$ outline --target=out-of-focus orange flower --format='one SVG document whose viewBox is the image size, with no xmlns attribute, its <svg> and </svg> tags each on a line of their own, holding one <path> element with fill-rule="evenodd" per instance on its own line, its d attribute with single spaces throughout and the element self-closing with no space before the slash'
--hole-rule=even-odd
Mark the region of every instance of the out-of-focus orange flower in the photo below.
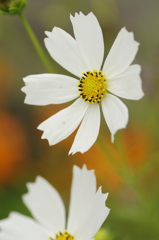
<svg viewBox="0 0 159 240">
<path fill-rule="evenodd" d="M 146 162 L 145 162 L 148 157 L 148 155 L 152 152 L 155 145 L 153 140 L 149 133 L 141 127 L 142 128 L 135 126 L 131 127 L 130 129 L 130 127 L 123 133 L 121 133 L 121 141 L 123 146 L 124 156 L 124 157 L 129 163 L 133 169 L 134 171 L 142 167 Z"/>
<path fill-rule="evenodd" d="M 28 152 L 26 133 L 22 125 L 18 119 L 10 114 L 2 111 L 0 113 L 0 185 L 7 184 L 18 174 L 18 168 L 20 171 L 20 166 L 24 165 L 24 159 L 26 159 Z"/>
</svg>

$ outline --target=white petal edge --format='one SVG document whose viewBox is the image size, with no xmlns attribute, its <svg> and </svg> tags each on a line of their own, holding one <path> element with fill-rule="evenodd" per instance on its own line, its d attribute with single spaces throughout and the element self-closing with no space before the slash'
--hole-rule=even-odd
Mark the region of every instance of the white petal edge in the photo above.
<svg viewBox="0 0 159 240">
<path fill-rule="evenodd" d="M 0 239 L 7 240 L 18 240 L 34 239 L 43 240 L 47 239 L 48 236 L 46 231 L 45 228 L 44 228 L 36 223 L 32 218 L 28 217 L 16 212 L 11 212 L 13 213 L 10 213 L 9 217 L 0 221 L 0 229 L 1 227 L 0 235 Z"/>
<path fill-rule="evenodd" d="M 125 28 L 125 27 L 121 29 L 116 38 L 113 44 L 105 61 L 103 68 L 103 74 L 105 74 L 107 79 L 113 78 L 116 77 L 125 70 L 131 64 L 135 57 L 138 50 L 139 44 L 139 43 L 134 40 L 134 36 L 132 32 L 128 32 Z"/>
<path fill-rule="evenodd" d="M 77 45 L 77 43 L 73 37 L 60 28 L 54 27 L 51 33 L 47 31 L 45 32 L 48 37 L 44 39 L 44 42 L 47 49 L 50 54 L 54 60 L 60 64 L 61 66 L 73 74 L 79 77 L 81 77 L 82 73 L 88 71 L 87 67 L 83 58 Z"/>
<path fill-rule="evenodd" d="M 88 103 L 84 102 L 81 98 L 78 98 L 72 105 L 62 110 L 51 117 L 49 118 L 38 126 L 38 129 L 44 131 L 42 138 L 44 138 L 48 139 L 50 145 L 53 145 L 65 139 L 77 128 L 81 121 L 88 107 Z"/>
<path fill-rule="evenodd" d="M 108 194 L 102 194 L 100 187 L 96 193 L 96 179 L 93 171 L 88 171 L 85 165 L 81 170 L 75 166 L 73 170 L 74 170 L 74 174 L 72 183 L 71 196 L 69 216 L 68 223 L 68 231 L 75 235 L 75 239 L 84 240 L 92 239 L 93 237 L 104 221 L 109 213 L 109 209 L 105 206 L 105 202 L 107 198 Z"/>
<path fill-rule="evenodd" d="M 86 165 L 84 165 L 81 170 L 78 166 L 73 165 L 73 173 L 71 189 L 70 200 L 69 210 L 67 228 L 69 232 L 70 230 L 72 234 L 75 234 L 78 229 L 79 225 L 81 224 L 81 220 L 83 216 L 87 215 L 87 206 L 88 208 L 96 191 L 96 178 L 94 172 L 94 170 L 87 170 L 87 169 Z M 82 207 L 82 212 L 81 210 Z"/>
<path fill-rule="evenodd" d="M 128 110 L 124 103 L 119 99 L 113 95 L 108 93 L 106 95 L 101 102 L 102 109 L 105 120 L 111 133 L 111 141 L 114 142 L 114 136 L 116 132 L 120 129 L 121 129 L 125 128 L 128 122 Z"/>
<path fill-rule="evenodd" d="M 103 59 L 104 51 L 104 47 L 103 36 L 102 31 L 97 19 L 93 13 L 92 12 L 85 16 L 84 14 L 80 12 L 80 14 L 76 13 L 74 18 L 72 15 L 70 17 L 73 27 L 75 37 L 83 58 L 87 64 L 88 68 L 89 71 L 98 70 L 100 70 Z"/>
<path fill-rule="evenodd" d="M 90 149 L 96 140 L 98 136 L 100 125 L 100 112 L 99 105 L 95 104 L 89 104 L 89 106 L 85 114 L 84 118 L 76 135 L 72 146 L 69 152 L 69 154 L 76 154 L 74 153 L 79 152 L 83 153 Z"/>
<path fill-rule="evenodd" d="M 142 88 L 142 82 L 140 76 L 141 69 L 140 65 L 130 65 L 126 70 L 116 77 L 108 80 L 107 83 L 107 89 L 112 93 L 120 97 L 127 99 L 137 100 L 141 99 L 144 95 Z"/>
<path fill-rule="evenodd" d="M 65 210 L 64 205 L 61 198 L 59 194 L 53 186 L 43 178 L 39 176 L 38 175 L 35 182 L 33 183 L 28 183 L 27 185 L 28 189 L 28 193 L 24 195 L 23 196 L 23 201 L 28 208 L 35 219 L 43 226 L 48 230 L 48 234 L 52 236 L 54 234 L 59 230 L 63 231 L 65 228 Z"/>
<path fill-rule="evenodd" d="M 38 75 L 31 75 L 24 78 L 23 79 L 26 85 L 22 89 L 23 92 L 26 93 L 25 103 L 33 105 L 40 105 L 57 104 L 64 103 L 73 100 L 78 97 L 79 92 L 76 85 L 77 85 L 77 79 L 68 76 L 57 74 L 40 74 Z"/>
<path fill-rule="evenodd" d="M 110 209 L 105 206 L 105 202 L 108 196 L 108 193 L 104 194 L 102 192 L 100 187 L 92 199 L 92 203 L 87 211 L 87 218 L 83 219 L 82 223 L 78 230 L 76 239 L 83 240 L 92 239 L 93 237 L 102 225 L 105 220 L 107 217 L 110 211 Z"/>
</svg>

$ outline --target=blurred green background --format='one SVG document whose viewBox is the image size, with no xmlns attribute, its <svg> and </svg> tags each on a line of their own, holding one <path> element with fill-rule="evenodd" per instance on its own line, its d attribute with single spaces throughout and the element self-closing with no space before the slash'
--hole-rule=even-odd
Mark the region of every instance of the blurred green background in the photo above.
<svg viewBox="0 0 159 240">
<path fill-rule="evenodd" d="M 38 174 L 44 177 L 53 184 L 60 193 L 68 208 L 70 187 L 72 175 L 72 168 L 74 164 L 81 166 L 86 163 L 89 169 L 95 169 L 98 185 L 103 185 L 103 192 L 110 192 L 106 205 L 112 209 L 103 227 L 107 234 L 97 236 L 96 240 L 159 240 L 159 146 L 159 67 L 159 0 L 141 0 L 46 0 L 29 0 L 24 14 L 30 23 L 44 50 L 50 59 L 57 73 L 69 74 L 51 59 L 44 46 L 45 30 L 51 31 L 54 26 L 59 27 L 72 34 L 73 32 L 69 16 L 81 10 L 85 15 L 91 11 L 95 14 L 102 28 L 105 41 L 105 56 L 106 56 L 119 30 L 124 26 L 130 31 L 134 32 L 135 39 L 141 44 L 135 62 L 142 66 L 142 73 L 143 87 L 145 94 L 144 98 L 139 101 L 123 100 L 129 109 L 129 122 L 127 128 L 117 132 L 114 146 L 110 141 L 110 134 L 103 119 L 101 124 L 100 135 L 106 147 L 106 151 L 102 152 L 97 142 L 85 155 L 78 153 L 72 156 L 68 156 L 68 152 L 71 146 L 75 134 L 57 145 L 50 147 L 47 141 L 39 139 L 43 133 L 36 129 L 39 124 L 53 114 L 64 108 L 68 104 L 52 105 L 42 107 L 25 105 L 24 100 L 25 95 L 20 90 L 24 84 L 22 78 L 28 75 L 34 74 L 47 73 L 30 40 L 18 16 L 6 16 L 0 15 L 0 219 L 6 218 L 9 212 L 14 210 L 29 215 L 28 211 L 21 201 L 21 195 L 26 192 L 25 182 L 33 181 Z"/>
</svg>

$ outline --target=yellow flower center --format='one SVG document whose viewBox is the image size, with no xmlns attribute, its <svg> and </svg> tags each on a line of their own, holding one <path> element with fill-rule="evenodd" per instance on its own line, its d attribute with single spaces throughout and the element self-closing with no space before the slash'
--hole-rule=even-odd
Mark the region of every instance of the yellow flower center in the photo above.
<svg viewBox="0 0 159 240">
<path fill-rule="evenodd" d="M 82 73 L 83 75 L 79 81 L 78 80 L 79 84 L 76 86 L 80 89 L 77 89 L 80 91 L 79 96 L 80 97 L 86 102 L 93 103 L 100 103 L 101 99 L 105 96 L 106 92 L 106 80 L 107 80 L 103 74 L 102 75 L 102 71 L 98 71 L 94 70 L 95 71 L 89 71 L 85 73 Z"/>
<path fill-rule="evenodd" d="M 50 240 L 73 240 L 74 238 L 75 237 L 71 235 L 65 230 L 63 234 L 60 230 L 58 233 L 57 233 L 55 238 L 49 237 Z"/>
</svg>

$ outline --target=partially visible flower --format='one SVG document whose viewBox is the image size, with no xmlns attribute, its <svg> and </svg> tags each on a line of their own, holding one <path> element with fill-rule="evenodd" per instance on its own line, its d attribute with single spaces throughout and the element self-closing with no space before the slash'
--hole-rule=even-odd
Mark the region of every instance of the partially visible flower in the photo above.
<svg viewBox="0 0 159 240">
<path fill-rule="evenodd" d="M 100 107 L 101 105 L 105 120 L 110 130 L 112 142 L 114 141 L 114 135 L 118 130 L 126 127 L 128 120 L 128 109 L 116 95 L 123 98 L 137 100 L 143 97 L 140 74 L 141 69 L 139 65 L 131 65 L 138 50 L 138 44 L 134 39 L 133 33 L 129 33 L 125 28 L 121 29 L 107 57 L 101 70 L 104 53 L 104 47 L 102 31 L 95 16 L 91 12 L 86 16 L 81 13 L 79 14 L 75 13 L 75 17 L 71 16 L 71 20 L 76 40 L 72 38 L 69 34 L 59 28 L 55 27 L 52 32 L 46 32 L 47 37 L 45 40 L 45 44 L 51 56 L 62 66 L 73 74 L 77 76 L 77 78 L 56 74 L 47 74 L 33 75 L 23 78 L 26 86 L 21 89 L 26 93 L 25 103 L 38 105 L 57 104 L 64 103 L 78 98 L 73 104 L 48 119 L 38 126 L 39 129 L 44 131 L 42 138 L 47 138 L 51 146 L 65 139 L 80 125 L 80 126 L 74 141 L 69 154 L 79 152 L 84 153 L 93 145 L 97 138 L 99 132 L 100 122 Z"/>
<path fill-rule="evenodd" d="M 58 240 L 91 240 L 109 214 L 109 209 L 105 205 L 108 194 L 103 194 L 100 186 L 96 193 L 96 179 L 93 170 L 87 170 L 86 165 L 81 169 L 75 165 L 73 168 L 73 178 L 71 192 L 70 206 L 67 224 L 66 223 L 66 215 L 64 205 L 60 196 L 56 190 L 44 179 L 42 177 L 38 176 L 35 182 L 28 184 L 28 193 L 22 197 L 25 204 L 29 209 L 34 219 L 15 212 L 10 214 L 9 218 L 0 221 L 0 226 L 1 230 L 0 235 L 0 239 L 7 240 L 47 240 L 48 238 L 51 240 L 55 239 Z"/>
<path fill-rule="evenodd" d="M 0 13 L 8 15 L 15 15 L 20 13 L 24 8 L 26 6 L 27 0 L 0 0 Z"/>
</svg>

